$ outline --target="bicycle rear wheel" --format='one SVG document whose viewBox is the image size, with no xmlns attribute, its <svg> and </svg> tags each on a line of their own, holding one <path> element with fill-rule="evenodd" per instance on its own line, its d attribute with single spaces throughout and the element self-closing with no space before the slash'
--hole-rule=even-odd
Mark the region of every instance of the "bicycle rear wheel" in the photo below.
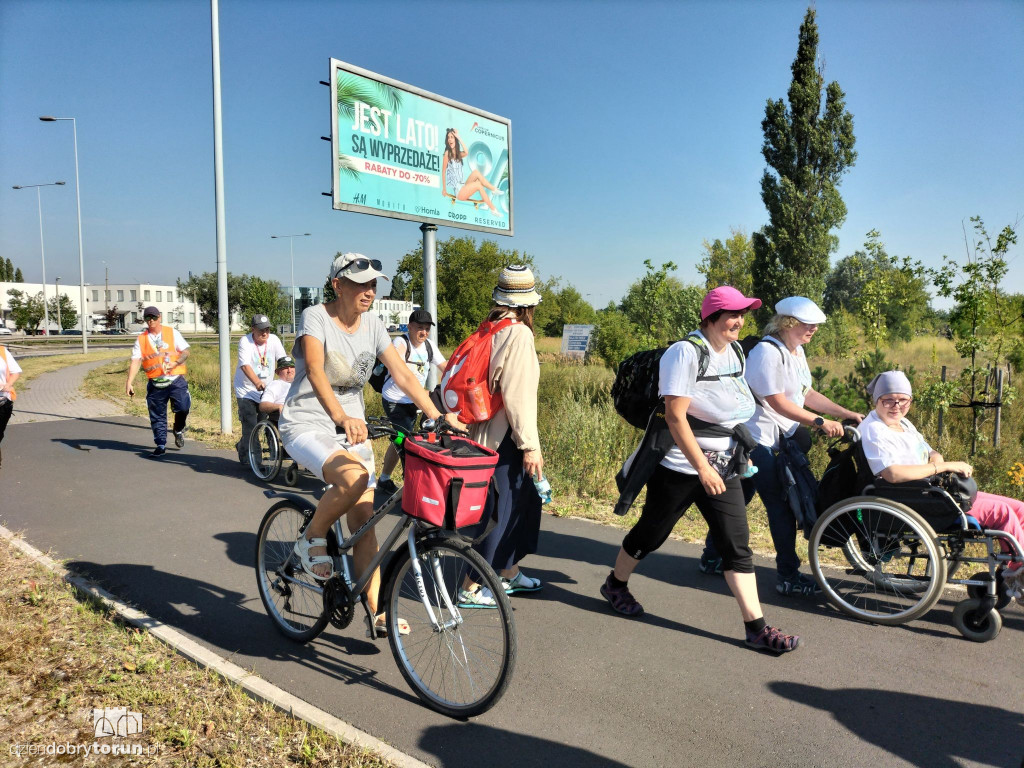
<svg viewBox="0 0 1024 768">
<path fill-rule="evenodd" d="M 418 558 L 428 604 L 438 624 L 434 624 L 417 588 L 415 571 L 407 548 L 400 549 L 384 591 L 383 609 L 387 612 L 389 644 L 401 672 L 413 690 L 431 708 L 452 717 L 468 717 L 484 713 L 500 699 L 508 685 L 515 664 L 517 645 L 510 604 L 498 577 L 481 556 L 464 541 L 455 537 L 436 535 L 417 540 Z M 458 593 L 470 573 L 476 582 L 491 590 L 496 599 L 496 607 L 491 609 L 457 609 Z M 398 619 L 407 621 L 411 630 L 406 636 L 398 632 Z"/>
<path fill-rule="evenodd" d="M 302 569 L 297 556 L 292 552 L 295 542 L 310 520 L 315 510 L 312 505 L 299 505 L 290 500 L 282 500 L 273 505 L 264 516 L 259 528 L 256 549 L 256 569 L 259 594 L 266 610 L 278 630 L 289 639 L 304 643 L 316 637 L 327 625 L 330 618 L 324 608 L 322 586 Z"/>
</svg>

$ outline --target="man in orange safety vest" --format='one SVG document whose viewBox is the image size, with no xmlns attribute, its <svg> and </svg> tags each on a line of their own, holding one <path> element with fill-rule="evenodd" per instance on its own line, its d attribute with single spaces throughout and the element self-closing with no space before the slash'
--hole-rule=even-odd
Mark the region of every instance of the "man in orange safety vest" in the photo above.
<svg viewBox="0 0 1024 768">
<path fill-rule="evenodd" d="M 190 354 L 189 345 L 175 328 L 161 325 L 161 313 L 156 306 L 148 306 L 143 314 L 148 329 L 139 335 L 134 345 L 125 390 L 129 398 L 134 396 L 133 380 L 141 368 L 147 377 L 147 390 L 146 399 L 156 447 L 149 457 L 158 459 L 165 454 L 167 439 L 167 405 L 169 401 L 175 415 L 173 429 L 176 448 L 184 446 L 184 430 L 191 403 L 190 394 L 185 379 L 186 367 L 184 363 Z"/>
</svg>

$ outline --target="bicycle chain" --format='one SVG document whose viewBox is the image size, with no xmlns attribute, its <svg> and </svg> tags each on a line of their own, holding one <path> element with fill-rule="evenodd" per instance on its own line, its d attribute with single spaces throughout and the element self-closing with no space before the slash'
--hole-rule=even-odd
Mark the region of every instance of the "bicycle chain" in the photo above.
<svg viewBox="0 0 1024 768">
<path fill-rule="evenodd" d="M 324 609 L 328 614 L 330 623 L 336 628 L 344 629 L 351 623 L 354 615 L 354 602 L 348 586 L 340 576 L 336 575 L 326 582 L 323 593 Z"/>
</svg>

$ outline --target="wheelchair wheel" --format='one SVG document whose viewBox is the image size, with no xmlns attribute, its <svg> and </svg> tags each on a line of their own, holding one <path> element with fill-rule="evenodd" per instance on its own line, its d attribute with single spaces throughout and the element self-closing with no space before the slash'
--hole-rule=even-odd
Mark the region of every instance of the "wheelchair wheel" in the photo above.
<svg viewBox="0 0 1024 768">
<path fill-rule="evenodd" d="M 299 476 L 299 468 L 297 464 L 293 463 L 285 470 L 284 481 L 287 486 L 293 487 L 297 484 Z"/>
<path fill-rule="evenodd" d="M 974 619 L 969 616 L 981 605 L 981 601 L 976 599 L 968 599 L 960 602 L 954 607 L 953 616 L 953 623 L 957 630 L 968 640 L 981 643 L 994 639 L 999 633 L 1002 627 L 1002 616 L 993 608 L 979 620 Z"/>
<path fill-rule="evenodd" d="M 266 482 L 272 481 L 279 474 L 283 460 L 283 447 L 279 434 L 273 424 L 268 421 L 260 420 L 255 426 L 250 436 L 249 447 L 249 458 L 251 469 L 258 478 Z"/>
<path fill-rule="evenodd" d="M 997 601 L 994 607 L 997 611 L 1005 608 L 1010 602 L 1011 598 L 1007 595 L 1003 584 L 1002 571 L 997 571 L 996 586 Z M 984 587 L 969 585 L 967 588 L 968 595 L 974 599 L 979 600 L 987 593 Z M 975 574 L 969 578 L 973 581 L 990 581 L 991 577 L 988 572 L 984 571 Z"/>
<path fill-rule="evenodd" d="M 874 497 L 856 497 L 832 506 L 819 518 L 812 531 L 808 545 L 810 565 L 815 578 L 829 601 L 844 613 L 859 619 L 886 625 L 898 625 L 922 616 L 938 601 L 946 581 L 946 562 L 933 530 L 921 516 L 902 504 Z M 851 565 L 845 569 L 832 568 L 822 563 L 827 550 L 840 547 Z"/>
</svg>

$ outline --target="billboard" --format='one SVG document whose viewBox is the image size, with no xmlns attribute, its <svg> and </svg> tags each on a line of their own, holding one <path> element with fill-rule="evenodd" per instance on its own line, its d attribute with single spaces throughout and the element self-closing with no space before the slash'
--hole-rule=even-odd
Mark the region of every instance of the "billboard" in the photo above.
<svg viewBox="0 0 1024 768">
<path fill-rule="evenodd" d="M 345 210 L 506 235 L 513 235 L 512 170 L 510 155 L 511 121 L 331 58 L 332 148 L 332 190 L 334 210 Z"/>
</svg>

